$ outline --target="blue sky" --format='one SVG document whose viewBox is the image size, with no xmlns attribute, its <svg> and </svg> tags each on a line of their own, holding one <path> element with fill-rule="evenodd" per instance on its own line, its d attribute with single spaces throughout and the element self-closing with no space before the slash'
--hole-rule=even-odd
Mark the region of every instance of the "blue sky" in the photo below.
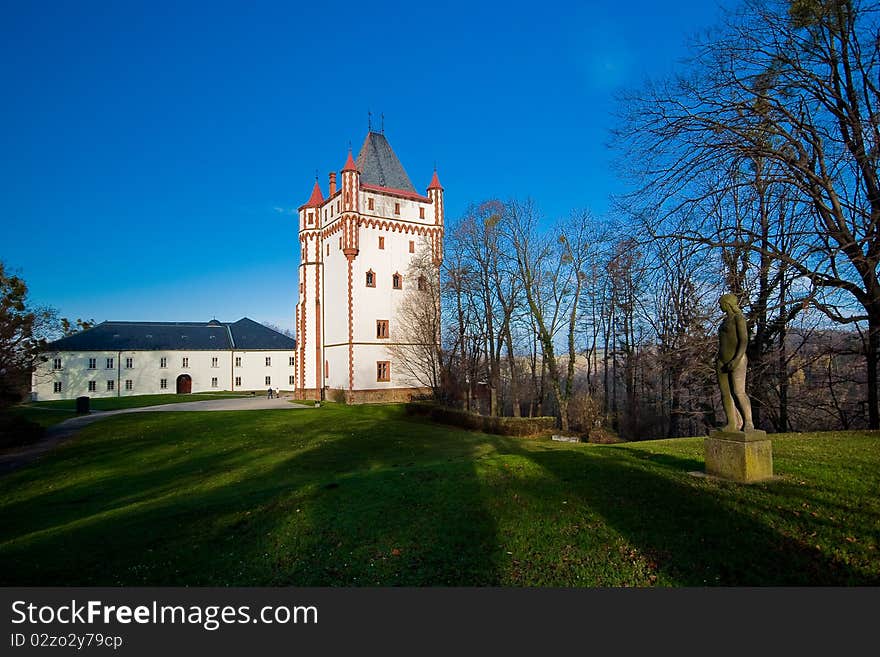
<svg viewBox="0 0 880 657">
<path fill-rule="evenodd" d="M 488 198 L 533 197 L 548 219 L 585 207 L 600 215 L 607 211 L 610 194 L 625 190 L 612 171 L 613 152 L 607 149 L 617 90 L 673 71 L 689 36 L 716 22 L 720 11 L 714 2 L 444 3 L 147 2 L 7 2 L 0 3 L 0 153 L 0 259 L 27 280 L 34 303 L 51 305 L 70 318 L 167 321 L 251 318 L 293 328 L 298 250 L 292 211 L 308 198 L 316 171 L 326 195 L 327 172 L 342 169 L 349 142 L 357 152 L 367 132 L 367 111 L 385 115 L 385 134 L 418 190 L 427 187 L 435 162 L 446 191 L 447 217 L 459 216 L 470 203 Z"/>
</svg>

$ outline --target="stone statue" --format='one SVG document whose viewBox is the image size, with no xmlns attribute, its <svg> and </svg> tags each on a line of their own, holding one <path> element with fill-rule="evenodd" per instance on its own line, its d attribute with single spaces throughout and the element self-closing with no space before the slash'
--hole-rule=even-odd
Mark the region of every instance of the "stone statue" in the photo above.
<svg viewBox="0 0 880 657">
<path fill-rule="evenodd" d="M 746 350 L 748 345 L 748 331 L 745 319 L 738 305 L 736 295 L 728 293 L 721 296 L 719 304 L 725 315 L 719 328 L 719 344 L 716 362 L 716 371 L 721 393 L 722 402 L 727 421 L 721 430 L 727 432 L 754 431 L 750 401 L 745 391 L 747 364 Z"/>
</svg>

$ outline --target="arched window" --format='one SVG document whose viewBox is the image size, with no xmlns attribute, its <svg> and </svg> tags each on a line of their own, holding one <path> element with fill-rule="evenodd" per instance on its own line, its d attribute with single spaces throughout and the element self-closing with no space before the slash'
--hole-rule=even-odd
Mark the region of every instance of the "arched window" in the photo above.
<svg viewBox="0 0 880 657">
<path fill-rule="evenodd" d="M 366 287 L 375 287 L 375 273 L 370 269 L 366 274 Z"/>
<path fill-rule="evenodd" d="M 402 289 L 402 276 L 398 273 L 396 271 L 392 278 L 393 286 L 394 289 Z"/>
</svg>

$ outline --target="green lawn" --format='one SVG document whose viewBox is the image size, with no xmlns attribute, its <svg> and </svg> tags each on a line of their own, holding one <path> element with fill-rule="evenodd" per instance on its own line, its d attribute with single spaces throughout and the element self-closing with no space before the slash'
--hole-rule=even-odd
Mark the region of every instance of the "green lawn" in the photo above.
<svg viewBox="0 0 880 657">
<path fill-rule="evenodd" d="M 95 410 L 108 411 L 129 408 L 135 408 L 184 402 L 205 401 L 207 400 L 251 396 L 236 392 L 220 392 L 216 393 L 174 394 L 141 395 L 99 398 L 90 398 L 90 409 Z M 24 407 L 76 411 L 76 399 L 36 402 L 24 405 Z"/>
<path fill-rule="evenodd" d="M 685 439 L 603 446 L 500 437 L 449 428 L 406 417 L 399 406 L 346 407 L 328 403 L 318 410 L 140 414 L 108 418 L 86 428 L 79 438 L 34 465 L 0 479 L 0 585 L 480 585 L 529 586 L 880 585 L 880 434 L 867 432 L 779 436 L 774 439 L 775 467 L 781 481 L 744 487 L 687 475 L 702 468 L 702 440 Z"/>
</svg>

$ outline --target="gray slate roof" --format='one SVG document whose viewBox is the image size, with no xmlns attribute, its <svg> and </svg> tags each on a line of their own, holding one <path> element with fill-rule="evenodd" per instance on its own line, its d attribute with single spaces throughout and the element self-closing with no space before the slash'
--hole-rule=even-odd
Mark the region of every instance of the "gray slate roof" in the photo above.
<svg viewBox="0 0 880 657">
<path fill-rule="evenodd" d="M 62 338 L 47 345 L 46 351 L 115 351 L 204 350 L 294 350 L 296 344 L 295 340 L 246 317 L 234 323 L 224 323 L 214 320 L 207 322 L 135 322 L 105 321 L 88 330 Z"/>
<path fill-rule="evenodd" d="M 383 134 L 374 132 L 369 132 L 364 142 L 356 162 L 360 175 L 360 182 L 416 193 L 416 191 L 403 167 Z"/>
</svg>

